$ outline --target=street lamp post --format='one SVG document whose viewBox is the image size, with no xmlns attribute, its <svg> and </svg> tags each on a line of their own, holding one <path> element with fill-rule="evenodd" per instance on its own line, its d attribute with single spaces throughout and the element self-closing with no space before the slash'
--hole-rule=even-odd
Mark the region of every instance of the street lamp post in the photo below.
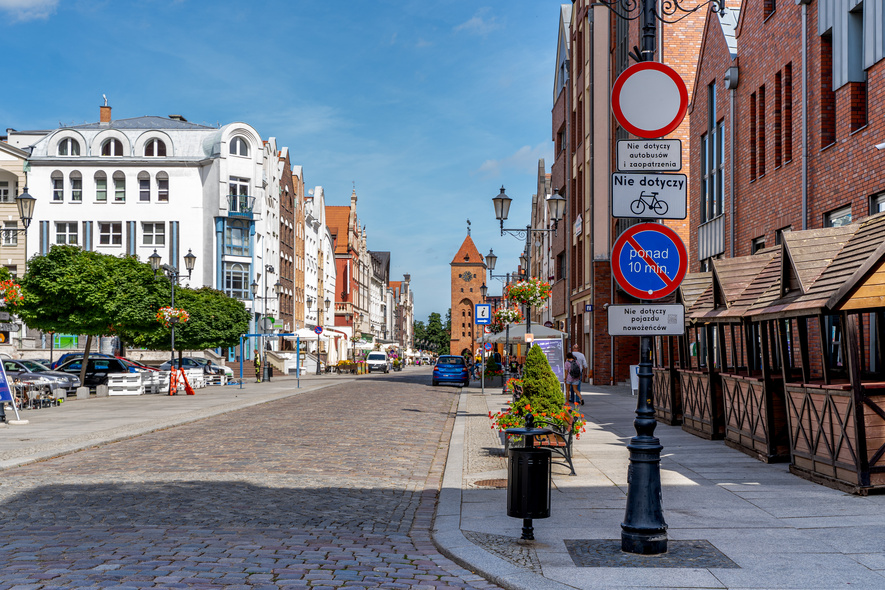
<svg viewBox="0 0 885 590">
<path fill-rule="evenodd" d="M 161 264 L 161 257 L 155 249 L 152 255 L 148 257 L 150 264 L 155 276 L 156 276 L 158 271 L 162 270 L 170 283 L 171 298 L 170 307 L 174 309 L 174 291 L 182 276 L 177 268 L 167 264 Z M 170 372 L 175 369 L 175 325 L 177 322 L 177 318 L 170 319 L 171 327 Z M 195 266 L 196 257 L 189 248 L 188 254 L 184 256 L 185 266 L 188 273 L 188 280 L 190 280 Z M 172 379 L 170 373 L 170 396 L 172 393 Z"/>
<path fill-rule="evenodd" d="M 498 196 L 493 198 L 493 202 L 496 216 L 500 223 L 500 231 L 502 236 L 506 233 L 518 239 L 525 239 L 525 254 L 519 258 L 524 267 L 527 278 L 530 277 L 531 251 L 531 238 L 533 234 L 541 234 L 551 232 L 556 233 L 559 222 L 563 216 L 566 202 L 565 198 L 559 195 L 557 188 L 552 195 L 546 199 L 546 203 L 549 215 L 554 224 L 552 228 L 532 228 L 530 224 L 526 226 L 525 230 L 517 229 L 507 229 L 503 227 L 503 223 L 508 217 L 512 199 L 506 195 L 503 185 Z M 531 305 L 526 305 L 526 334 L 530 333 L 531 325 Z"/>
<path fill-rule="evenodd" d="M 485 257 L 489 278 L 492 278 L 502 280 L 505 286 L 510 283 L 511 272 L 503 275 L 495 275 L 493 272 L 496 266 L 497 257 L 491 248 L 489 254 Z M 505 327 L 505 352 L 508 358 L 510 357 L 509 340 L 509 323 L 507 323 Z M 504 391 L 506 391 L 506 383 L 510 376 L 509 363 L 507 363 L 504 368 L 505 375 L 504 384 Z M 486 288 L 484 284 L 482 288 Z"/>
</svg>

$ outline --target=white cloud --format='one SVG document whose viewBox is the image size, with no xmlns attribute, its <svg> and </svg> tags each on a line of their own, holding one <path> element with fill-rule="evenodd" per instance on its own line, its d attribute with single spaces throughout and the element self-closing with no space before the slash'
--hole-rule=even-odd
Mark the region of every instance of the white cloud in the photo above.
<svg viewBox="0 0 885 590">
<path fill-rule="evenodd" d="M 46 19 L 55 12 L 59 0 L 0 0 L 0 10 L 4 11 L 10 14 L 15 21 L 24 21 L 40 19 Z"/>
<path fill-rule="evenodd" d="M 468 20 L 454 28 L 455 32 L 465 31 L 465 32 L 484 36 L 502 26 L 497 22 L 497 17 L 486 18 L 486 15 L 490 10 L 487 6 L 478 10 L 474 16 Z"/>
<path fill-rule="evenodd" d="M 551 158 L 551 146 L 546 142 L 533 147 L 529 146 L 523 146 L 513 154 L 504 158 L 496 160 L 487 160 L 473 173 L 478 173 L 487 178 L 492 178 L 498 176 L 505 170 L 515 170 L 519 172 L 531 174 L 537 170 L 539 158 Z"/>
</svg>

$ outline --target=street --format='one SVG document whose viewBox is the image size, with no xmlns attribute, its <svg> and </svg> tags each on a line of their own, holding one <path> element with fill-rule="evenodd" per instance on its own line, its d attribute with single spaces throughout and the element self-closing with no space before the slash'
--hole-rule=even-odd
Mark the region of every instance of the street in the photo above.
<svg viewBox="0 0 885 590">
<path fill-rule="evenodd" d="M 458 388 L 429 387 L 429 373 L 422 369 L 384 375 L 374 375 L 149 434 L 0 472 L 0 590 L 64 588 L 409 588 L 491 588 L 488 583 L 438 554 L 428 536 L 457 405 Z"/>
</svg>

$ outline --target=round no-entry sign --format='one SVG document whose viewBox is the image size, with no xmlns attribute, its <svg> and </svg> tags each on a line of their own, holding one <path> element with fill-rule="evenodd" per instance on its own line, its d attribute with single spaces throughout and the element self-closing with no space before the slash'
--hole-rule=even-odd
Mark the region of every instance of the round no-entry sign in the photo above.
<svg viewBox="0 0 885 590">
<path fill-rule="evenodd" d="M 314 328 L 314 332 L 319 335 L 323 332 L 323 328 L 322 326 L 318 326 Z"/>
<path fill-rule="evenodd" d="M 625 130 L 639 137 L 650 139 L 659 138 L 675 130 L 683 120 L 687 111 L 688 101 L 688 93 L 684 82 L 677 72 L 665 64 L 647 61 L 634 64 L 626 69 L 617 79 L 613 87 L 611 100 L 613 112 L 617 120 Z"/>
<path fill-rule="evenodd" d="M 687 271 L 688 257 L 684 244 L 677 234 L 667 226 L 655 223 L 643 223 L 629 227 L 617 239 L 612 250 L 612 271 L 618 284 L 631 296 L 641 299 L 657 299 L 667 296 L 678 288 Z"/>
</svg>

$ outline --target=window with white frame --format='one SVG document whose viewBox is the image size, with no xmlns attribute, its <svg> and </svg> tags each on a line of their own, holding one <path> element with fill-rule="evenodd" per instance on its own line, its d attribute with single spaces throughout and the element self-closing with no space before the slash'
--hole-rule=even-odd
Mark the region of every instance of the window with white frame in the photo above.
<svg viewBox="0 0 885 590">
<path fill-rule="evenodd" d="M 152 138 L 154 139 L 149 139 L 145 145 L 145 157 L 165 157 L 167 154 L 165 142 L 160 139 Z"/>
<path fill-rule="evenodd" d="M 249 157 L 249 144 L 244 138 L 240 137 L 235 137 L 231 139 L 230 148 L 230 154 L 233 155 L 245 156 Z"/>
<path fill-rule="evenodd" d="M 73 171 L 70 175 L 71 193 L 72 201 L 81 202 L 82 200 L 82 177 L 81 173 L 77 171 Z"/>
<path fill-rule="evenodd" d="M 78 244 L 78 224 L 75 222 L 56 222 L 56 238 L 55 243 L 62 245 L 74 245 Z"/>
<path fill-rule="evenodd" d="M 225 254 L 240 256 L 250 256 L 251 252 L 249 238 L 249 232 L 250 228 L 249 223 L 243 220 L 227 219 L 225 227 Z"/>
<path fill-rule="evenodd" d="M 157 173 L 156 177 L 158 194 L 158 201 L 163 202 L 169 202 L 169 179 L 167 173 L 162 171 Z"/>
<path fill-rule="evenodd" d="M 870 216 L 885 211 L 885 192 L 881 192 L 876 194 L 875 194 L 870 197 Z"/>
<path fill-rule="evenodd" d="M 143 171 L 138 173 L 139 195 L 139 202 L 149 202 L 151 190 L 150 189 L 150 176 L 147 172 Z"/>
<path fill-rule="evenodd" d="M 95 187 L 95 200 L 98 202 L 107 202 L 107 175 L 102 171 L 97 171 L 94 177 Z"/>
<path fill-rule="evenodd" d="M 142 233 L 143 237 L 142 244 L 146 246 L 161 246 L 165 245 L 165 222 L 142 222 Z"/>
<path fill-rule="evenodd" d="M 246 264 L 226 262 L 224 271 L 225 275 L 225 292 L 228 296 L 243 300 L 250 299 L 251 295 L 249 289 L 249 265 Z"/>
<path fill-rule="evenodd" d="M 9 203 L 13 201 L 10 191 L 9 181 L 0 181 L 0 202 Z"/>
<path fill-rule="evenodd" d="M 2 242 L 4 246 L 14 246 L 18 244 L 18 223 L 15 221 L 5 221 L 3 225 Z"/>
<path fill-rule="evenodd" d="M 104 245 L 115 246 L 122 245 L 122 222 L 99 222 L 99 244 Z"/>
<path fill-rule="evenodd" d="M 64 200 L 64 175 L 59 171 L 54 171 L 51 175 L 51 180 L 53 201 L 60 202 Z"/>
<path fill-rule="evenodd" d="M 101 148 L 101 156 L 119 157 L 124 155 L 122 143 L 120 140 L 111 138 L 103 142 Z"/>
<path fill-rule="evenodd" d="M 842 227 L 850 224 L 852 220 L 851 210 L 851 206 L 849 205 L 836 209 L 824 215 L 824 227 Z"/>
<path fill-rule="evenodd" d="M 58 156 L 80 156 L 80 144 L 75 138 L 63 138 L 58 145 Z"/>
<path fill-rule="evenodd" d="M 114 192 L 114 202 L 125 202 L 126 198 L 125 179 L 125 173 L 118 171 L 113 174 Z"/>
</svg>

